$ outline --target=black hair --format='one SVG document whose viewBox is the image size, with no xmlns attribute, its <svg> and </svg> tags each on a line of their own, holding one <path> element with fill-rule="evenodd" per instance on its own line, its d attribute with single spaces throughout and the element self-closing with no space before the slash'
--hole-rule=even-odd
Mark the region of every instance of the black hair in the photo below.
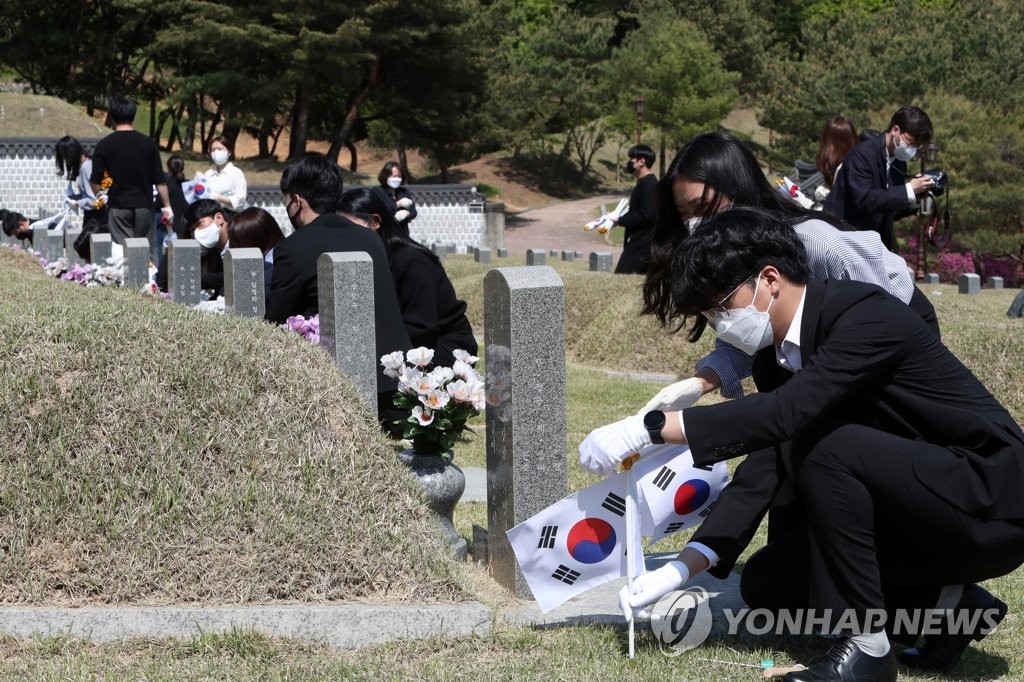
<svg viewBox="0 0 1024 682">
<path fill-rule="evenodd" d="M 627 158 L 640 158 L 644 159 L 648 168 L 651 168 L 655 162 L 655 151 L 651 146 L 644 144 L 639 144 L 631 147 L 627 153 Z"/>
<path fill-rule="evenodd" d="M 115 125 L 130 124 L 134 121 L 137 110 L 137 106 L 135 102 L 129 99 L 117 97 L 111 100 L 110 104 L 109 115 L 112 121 Z"/>
<path fill-rule="evenodd" d="M 183 183 L 185 181 L 185 177 L 184 173 L 185 165 L 184 159 L 178 155 L 170 155 L 167 160 L 166 165 L 168 169 L 170 177 L 179 183 Z"/>
<path fill-rule="evenodd" d="M 374 215 L 378 216 L 380 223 L 378 233 L 384 243 L 390 259 L 392 253 L 400 249 L 409 248 L 419 249 L 425 253 L 440 266 L 440 260 L 433 252 L 404 234 L 385 201 L 381 196 L 378 190 L 368 187 L 354 187 L 344 192 L 338 208 L 339 212 L 348 214 L 369 222 Z"/>
<path fill-rule="evenodd" d="M 285 195 L 299 194 L 309 205 L 312 211 L 318 214 L 334 213 L 337 208 L 343 191 L 343 176 L 339 167 L 321 153 L 309 153 L 294 163 L 286 167 L 280 180 L 280 189 Z"/>
<path fill-rule="evenodd" d="M 672 259 L 677 247 L 690 233 L 686 220 L 690 217 L 681 215 L 675 203 L 674 184 L 681 178 L 702 183 L 706 186 L 696 211 L 695 216 L 711 216 L 718 213 L 726 200 L 731 200 L 731 206 L 752 206 L 776 212 L 779 218 L 791 226 L 812 219 L 822 220 L 841 230 L 853 229 L 827 212 L 802 208 L 770 184 L 752 152 L 736 138 L 724 132 L 707 132 L 694 137 L 678 152 L 657 187 L 657 218 L 651 248 L 650 260 L 643 289 L 643 314 L 652 314 L 666 327 L 672 315 L 671 296 Z"/>
<path fill-rule="evenodd" d="M 684 325 L 687 317 L 694 318 L 688 338 L 691 342 L 699 339 L 708 324 L 701 312 L 712 308 L 734 289 L 769 265 L 774 266 L 782 275 L 795 284 L 806 284 L 810 274 L 805 247 L 796 232 L 777 214 L 755 207 L 736 207 L 703 220 L 700 227 L 679 244 L 672 258 L 672 276 L 670 317 L 681 318 Z"/>
<path fill-rule="evenodd" d="M 203 218 L 216 216 L 215 215 L 220 212 L 228 223 L 230 215 L 219 203 L 211 199 L 198 199 L 186 208 L 183 218 L 184 224 L 190 232 L 194 225 Z"/>
<path fill-rule="evenodd" d="M 394 161 L 389 161 L 384 164 L 378 176 L 378 181 L 381 186 L 387 186 L 387 181 L 391 176 L 394 168 L 399 167 L 399 163 Z"/>
<path fill-rule="evenodd" d="M 931 141 L 933 136 L 932 124 L 927 114 L 921 109 L 914 105 L 905 105 L 894 114 L 888 126 L 889 131 L 894 126 L 898 126 L 900 130 L 912 136 L 918 145 L 922 145 Z"/>
<path fill-rule="evenodd" d="M 77 139 L 71 136 L 64 136 L 58 140 L 55 146 L 55 162 L 58 176 L 65 177 L 71 182 L 77 180 L 80 172 L 81 160 L 84 153 L 83 147 Z"/>
<path fill-rule="evenodd" d="M 27 218 L 23 215 L 17 212 L 11 211 L 7 211 L 3 218 L 2 228 L 4 233 L 8 236 L 14 236 L 21 222 L 27 221 Z"/>
</svg>

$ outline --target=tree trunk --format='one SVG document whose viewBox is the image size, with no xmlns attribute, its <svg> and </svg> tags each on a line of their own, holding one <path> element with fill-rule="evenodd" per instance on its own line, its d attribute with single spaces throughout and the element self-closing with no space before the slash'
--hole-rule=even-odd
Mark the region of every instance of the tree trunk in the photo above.
<svg viewBox="0 0 1024 682">
<path fill-rule="evenodd" d="M 294 105 L 292 111 L 291 131 L 289 141 L 289 161 L 294 161 L 302 157 L 306 152 L 308 133 L 308 121 L 312 87 L 308 77 L 297 85 Z"/>
<path fill-rule="evenodd" d="M 181 139 L 183 150 L 192 151 L 195 137 L 195 132 L 198 114 L 197 111 L 196 98 L 194 95 L 189 100 L 186 106 L 186 112 L 188 116 L 188 124 L 185 130 L 185 134 Z"/>
<path fill-rule="evenodd" d="M 399 145 L 398 150 L 397 149 L 400 169 L 403 180 L 406 184 L 412 182 L 413 178 L 408 166 L 406 150 L 403 146 Z"/>
<path fill-rule="evenodd" d="M 157 120 L 157 95 L 155 89 L 151 92 L 150 99 L 149 135 L 156 141 L 158 146 L 160 142 L 156 124 Z"/>
<path fill-rule="evenodd" d="M 345 145 L 349 152 L 351 160 L 350 169 L 351 173 L 356 173 L 358 171 L 357 150 L 354 143 L 350 140 L 348 140 Z"/>
<path fill-rule="evenodd" d="M 449 184 L 449 180 L 448 173 L 449 168 L 447 164 L 440 164 L 440 172 L 441 184 Z"/>
<path fill-rule="evenodd" d="M 369 67 L 369 71 L 361 89 L 353 97 L 341 127 L 334 140 L 327 156 L 337 163 L 341 148 L 347 144 L 353 128 L 358 118 L 361 105 L 377 83 L 379 72 L 379 58 L 375 56 Z"/>
</svg>

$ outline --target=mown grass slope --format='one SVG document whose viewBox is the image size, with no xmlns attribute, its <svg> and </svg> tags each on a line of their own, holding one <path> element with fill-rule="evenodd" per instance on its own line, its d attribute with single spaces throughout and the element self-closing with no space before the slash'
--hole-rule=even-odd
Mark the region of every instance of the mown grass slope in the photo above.
<svg viewBox="0 0 1024 682">
<path fill-rule="evenodd" d="M 0 248 L 0 434 L 0 602 L 68 605 L 106 603 L 242 603 L 280 601 L 459 599 L 463 594 L 456 566 L 439 545 L 438 534 L 388 442 L 380 435 L 373 416 L 322 349 L 260 320 L 207 314 L 127 290 L 89 289 L 47 278 L 31 256 Z"/>
</svg>

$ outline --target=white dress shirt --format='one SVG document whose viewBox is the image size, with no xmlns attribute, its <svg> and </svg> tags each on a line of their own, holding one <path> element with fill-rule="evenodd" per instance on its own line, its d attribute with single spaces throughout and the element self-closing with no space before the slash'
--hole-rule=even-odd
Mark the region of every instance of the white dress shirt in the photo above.
<svg viewBox="0 0 1024 682">
<path fill-rule="evenodd" d="M 219 171 L 214 167 L 205 172 L 205 177 L 210 197 L 214 194 L 221 194 L 229 203 L 228 208 L 237 211 L 244 207 L 247 194 L 247 183 L 243 172 L 230 161 Z"/>
</svg>

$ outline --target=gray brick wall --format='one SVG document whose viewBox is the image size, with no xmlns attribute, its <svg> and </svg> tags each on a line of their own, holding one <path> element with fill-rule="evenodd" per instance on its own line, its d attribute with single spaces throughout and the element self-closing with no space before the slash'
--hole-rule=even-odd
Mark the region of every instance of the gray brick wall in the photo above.
<svg viewBox="0 0 1024 682">
<path fill-rule="evenodd" d="M 66 182 L 55 174 L 54 152 L 55 138 L 0 138 L 0 207 L 19 212 L 36 219 L 55 214 L 63 207 Z M 484 197 L 469 185 L 409 185 L 410 190 L 417 205 L 418 216 L 409 226 L 413 238 L 426 245 L 434 243 L 454 244 L 460 253 L 485 244 Z M 279 187 L 272 185 L 249 185 L 248 205 L 262 207 L 272 214 L 287 235 L 292 231 Z M 82 145 L 91 151 L 98 139 L 81 139 Z M 73 221 L 75 227 L 80 227 L 80 218 Z"/>
</svg>

